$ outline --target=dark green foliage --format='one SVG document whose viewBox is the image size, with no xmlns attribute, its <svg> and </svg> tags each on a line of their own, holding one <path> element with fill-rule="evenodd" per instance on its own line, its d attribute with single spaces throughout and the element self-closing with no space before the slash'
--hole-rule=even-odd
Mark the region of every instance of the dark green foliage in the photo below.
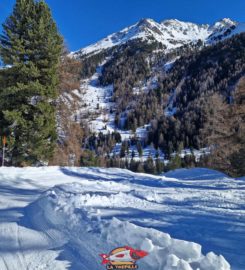
<svg viewBox="0 0 245 270">
<path fill-rule="evenodd" d="M 164 167 L 165 167 L 163 162 L 159 159 L 158 158 L 155 160 L 156 174 L 160 174 L 164 172 Z"/>
<path fill-rule="evenodd" d="M 168 166 L 168 170 L 174 170 L 182 167 L 181 157 L 177 154 L 173 156 L 172 156 L 169 162 Z"/>
<path fill-rule="evenodd" d="M 129 169 L 134 172 L 137 172 L 137 169 L 138 165 L 136 161 L 132 158 L 130 161 L 130 165 Z"/>
<path fill-rule="evenodd" d="M 49 9 L 44 1 L 36 2 L 32 0 L 17 0 L 12 15 L 8 18 L 3 26 L 3 35 L 0 36 L 0 54 L 5 64 L 11 65 L 11 67 L 2 70 L 0 74 L 0 117 L 1 133 L 7 134 L 10 142 L 8 149 L 8 154 L 13 165 L 25 165 L 36 164 L 39 162 L 47 162 L 52 155 L 56 140 L 56 126 L 54 100 L 57 96 L 57 91 L 58 79 L 57 70 L 62 47 L 62 39 L 53 20 Z"/>
<path fill-rule="evenodd" d="M 142 146 L 140 141 L 138 141 L 137 144 L 137 150 L 140 158 L 141 156 L 142 158 L 143 151 Z"/>
<path fill-rule="evenodd" d="M 104 134 L 101 132 L 97 135 L 93 134 L 87 138 L 85 138 L 85 140 L 83 144 L 83 148 L 86 149 L 93 151 L 98 155 L 109 155 L 113 149 L 114 145 L 121 142 L 121 137 L 120 133 L 116 132 L 108 133 L 109 134 Z"/>
<path fill-rule="evenodd" d="M 83 57 L 82 56 L 81 63 L 82 63 L 81 76 L 83 78 L 87 78 L 93 75 L 96 71 L 96 69 L 98 66 L 102 61 L 105 57 L 106 56 L 103 52 L 101 53 L 89 56 Z"/>
<path fill-rule="evenodd" d="M 230 157 L 230 161 L 232 168 L 232 175 L 237 176 L 244 176 L 245 174 L 245 144 L 244 142 L 242 148 L 238 151 L 233 153 Z"/>
<path fill-rule="evenodd" d="M 158 44 L 156 43 L 148 44 L 138 40 L 134 40 L 136 41 L 131 41 L 121 46 L 113 51 L 111 60 L 107 62 L 103 69 L 103 73 L 100 79 L 103 85 L 114 84 L 114 99 L 117 103 L 117 111 L 120 113 L 125 110 L 132 99 L 133 95 L 133 87 L 139 83 L 145 80 L 150 74 L 149 65 L 146 60 L 146 57 L 150 55 L 153 49 L 157 48 Z M 136 129 L 138 123 L 134 123 L 131 128 Z"/>
<path fill-rule="evenodd" d="M 122 143 L 120 151 L 120 158 L 124 158 L 126 155 L 127 146 L 125 141 L 123 142 Z"/>
<path fill-rule="evenodd" d="M 81 166 L 89 167 L 90 166 L 97 166 L 98 162 L 98 158 L 96 156 L 93 151 L 88 150 L 84 150 L 81 156 Z"/>
<path fill-rule="evenodd" d="M 237 99 L 233 95 L 235 86 L 239 80 L 245 73 L 245 34 L 240 34 L 211 46 L 203 47 L 202 43 L 183 47 L 167 55 L 163 52 L 158 53 L 152 52 L 158 47 L 157 43 L 149 47 L 144 42 L 137 40 L 123 45 L 111 51 L 111 60 L 106 64 L 100 80 L 103 85 L 114 84 L 114 101 L 116 102 L 115 123 L 117 127 L 134 131 L 139 127 L 150 123 L 148 130 L 148 136 L 144 142 L 134 141 L 129 142 L 135 145 L 140 157 L 142 153 L 142 146 L 151 145 L 163 151 L 166 159 L 171 160 L 166 168 L 157 158 L 153 163 L 150 159 L 144 163 L 133 160 L 129 162 L 115 160 L 112 165 L 129 168 L 134 171 L 160 173 L 164 170 L 204 165 L 219 169 L 234 175 L 241 175 L 243 150 L 241 148 L 241 138 L 245 135 L 241 127 L 244 120 L 237 108 L 231 104 Z M 212 145 L 219 145 L 210 137 L 219 133 L 218 141 L 225 141 L 223 146 L 218 149 L 229 149 L 225 143 L 235 146 L 234 150 L 224 155 L 220 151 L 218 162 L 211 161 L 204 155 L 198 163 L 193 155 L 186 155 L 183 159 L 178 155 L 172 156 L 173 151 L 178 153 L 185 148 L 196 149 Z M 146 92 L 135 93 L 133 89 L 143 86 L 153 74 L 157 79 L 157 88 Z M 179 58 L 170 70 L 164 71 L 162 67 L 168 61 L 178 56 Z M 119 156 L 124 159 L 127 153 L 128 146 L 123 143 Z M 234 108 L 234 112 L 229 113 L 230 116 L 224 115 L 220 111 L 224 105 L 227 112 L 229 108 Z M 175 109 L 173 115 L 166 115 L 166 107 L 171 105 Z M 227 140 L 228 136 L 234 138 Z M 224 125 L 218 125 L 220 121 Z M 222 138 L 219 136 L 223 133 Z"/>
<path fill-rule="evenodd" d="M 188 52 L 177 61 L 171 70 L 159 77 L 159 88 L 146 94 L 144 94 L 134 99 L 135 104 L 127 114 L 126 128 L 131 127 L 135 123 L 139 126 L 146 124 L 151 123 L 148 136 L 148 144 L 153 142 L 155 147 L 159 147 L 168 155 L 174 151 L 177 151 L 181 144 L 185 148 L 193 147 L 198 149 L 207 145 L 207 136 L 202 136 L 201 132 L 205 127 L 210 115 L 212 108 L 209 103 L 209 101 L 215 93 L 223 97 L 223 103 L 229 104 L 232 96 L 231 92 L 238 80 L 245 72 L 245 34 L 240 34 L 232 38 L 209 47 L 203 49 L 199 52 L 193 53 Z M 165 116 L 164 111 L 173 92 L 173 89 L 176 89 L 172 107 L 176 107 L 176 113 L 172 116 Z"/>
<path fill-rule="evenodd" d="M 151 174 L 155 174 L 156 172 L 156 168 L 153 160 L 152 157 L 148 157 L 148 158 L 144 163 L 144 171 L 147 173 Z"/>
</svg>

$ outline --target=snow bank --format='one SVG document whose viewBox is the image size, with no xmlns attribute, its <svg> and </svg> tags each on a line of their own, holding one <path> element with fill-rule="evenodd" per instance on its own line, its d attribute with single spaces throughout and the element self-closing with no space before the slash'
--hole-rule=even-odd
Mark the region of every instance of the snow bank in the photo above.
<svg viewBox="0 0 245 270">
<path fill-rule="evenodd" d="M 123 243 L 140 248 L 140 249 L 148 251 L 150 255 L 142 262 L 143 269 L 181 269 L 185 270 L 190 269 L 197 269 L 190 266 L 194 261 L 196 265 L 201 266 L 199 262 L 203 256 L 201 253 L 201 246 L 196 243 L 172 239 L 169 235 L 153 229 L 143 228 L 127 222 L 122 222 L 117 219 L 113 219 L 110 223 L 109 227 L 105 229 L 104 233 L 107 242 L 111 243 L 115 246 L 119 246 Z M 222 269 L 230 269 L 228 264 L 223 258 L 219 259 L 215 254 L 215 259 L 219 262 L 224 263 L 225 267 Z M 216 262 L 210 265 L 213 267 L 217 266 Z M 206 268 L 207 270 L 212 268 Z"/>
<path fill-rule="evenodd" d="M 78 254 L 77 258 L 80 262 L 84 262 L 82 269 L 98 269 L 100 265 L 99 253 L 106 253 L 115 248 L 126 245 L 145 250 L 150 254 L 139 263 L 140 269 L 165 270 L 230 270 L 230 265 L 222 256 L 218 256 L 211 252 L 206 255 L 202 255 L 202 250 L 200 245 L 195 243 L 171 238 L 169 234 L 164 233 L 155 229 L 139 226 L 127 221 L 122 221 L 117 218 L 107 219 L 118 211 L 125 214 L 125 210 L 133 215 L 137 215 L 137 210 L 144 208 L 149 210 L 152 206 L 151 203 L 135 197 L 133 195 L 120 192 L 112 194 L 105 189 L 105 186 L 96 186 L 96 191 L 92 192 L 85 186 L 78 183 L 58 186 L 44 193 L 42 197 L 31 205 L 28 209 L 27 213 L 35 229 L 42 230 L 44 229 L 54 240 L 69 246 L 73 249 L 73 253 Z M 102 209 L 106 209 L 104 213 Z"/>
<path fill-rule="evenodd" d="M 184 180 L 195 180 L 193 181 L 202 180 L 211 180 L 226 179 L 230 179 L 228 176 L 221 172 L 215 170 L 204 168 L 192 168 L 191 170 L 189 169 L 178 169 L 171 171 L 168 172 L 164 174 L 163 175 L 167 177 L 174 178 L 180 178 Z"/>
</svg>

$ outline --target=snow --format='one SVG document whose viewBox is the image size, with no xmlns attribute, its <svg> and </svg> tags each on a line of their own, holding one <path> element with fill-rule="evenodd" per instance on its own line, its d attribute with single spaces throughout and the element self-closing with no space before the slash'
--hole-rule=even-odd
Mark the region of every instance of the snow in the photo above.
<svg viewBox="0 0 245 270">
<path fill-rule="evenodd" d="M 143 162 L 147 160 L 150 157 L 154 160 L 158 159 L 157 158 L 162 161 L 164 161 L 164 154 L 160 149 L 156 150 L 153 146 L 149 145 L 145 147 L 142 147 L 142 156 L 139 156 L 139 153 L 137 149 L 137 146 L 135 145 L 129 145 L 129 149 L 128 154 L 126 150 L 125 155 L 126 156 L 122 159 L 126 159 L 130 161 L 132 157 L 132 155 L 134 155 L 133 159 L 136 161 L 140 161 Z M 122 143 L 117 143 L 113 149 L 111 155 L 112 156 L 120 156 L 120 154 Z M 129 143 L 130 144 L 130 140 Z"/>
<path fill-rule="evenodd" d="M 218 171 L 204 168 L 195 168 L 191 169 L 176 169 L 176 170 L 165 173 L 164 176 L 172 178 L 175 178 L 185 180 L 214 180 L 225 179 L 229 179 L 225 174 Z"/>
<path fill-rule="evenodd" d="M 178 61 L 179 57 L 177 57 L 165 63 L 163 67 L 166 72 L 170 70 L 173 66 L 177 59 Z"/>
<path fill-rule="evenodd" d="M 108 58 L 97 67 L 96 72 L 89 78 L 81 81 L 81 85 L 79 90 L 75 90 L 71 93 L 76 96 L 78 100 L 77 102 L 78 104 L 74 117 L 78 122 L 87 122 L 89 127 L 90 131 L 98 134 L 100 131 L 104 134 L 110 133 L 116 130 L 114 123 L 115 115 L 114 111 L 115 107 L 115 103 L 111 101 L 113 94 L 113 85 L 103 86 L 100 85 L 99 78 L 101 75 L 104 64 L 108 61 Z M 120 133 L 124 133 L 122 130 Z"/>
<path fill-rule="evenodd" d="M 145 82 L 138 83 L 138 85 L 134 87 L 133 88 L 133 93 L 137 95 L 138 94 L 147 93 L 151 90 L 153 90 L 157 88 L 158 86 L 158 80 L 157 76 L 152 75 L 154 76 L 151 77 Z"/>
<path fill-rule="evenodd" d="M 104 110 L 108 112 L 110 109 L 114 104 L 110 100 L 113 94 L 113 87 L 114 86 L 110 85 L 104 87 L 99 84 L 99 78 L 101 74 L 104 63 L 108 60 L 104 60 L 106 61 L 99 66 L 98 66 L 95 74 L 90 78 L 82 81 L 81 83 L 80 90 L 76 90 L 72 92 L 81 100 L 81 107 L 79 111 L 77 112 L 78 116 L 87 112 L 92 113 L 101 112 Z"/>
<path fill-rule="evenodd" d="M 186 157 L 184 156 L 189 156 L 193 155 L 194 156 L 196 161 L 198 162 L 202 156 L 209 155 L 210 155 L 211 151 L 211 148 L 210 147 L 206 147 L 204 148 L 200 148 L 199 150 L 195 149 L 192 149 L 186 148 L 180 151 L 180 153 L 178 155 L 182 158 Z M 175 152 L 171 154 L 171 156 L 175 156 L 177 153 Z"/>
<path fill-rule="evenodd" d="M 176 114 L 177 108 L 172 105 L 174 104 L 176 97 L 177 93 L 176 89 L 174 89 L 171 94 L 169 98 L 167 106 L 164 111 L 165 116 L 174 116 Z"/>
<path fill-rule="evenodd" d="M 43 167 L 39 168 L 0 168 L 0 270 L 22 270 L 31 269 L 60 270 L 67 269 L 78 270 L 105 269 L 98 254 L 109 253 L 112 249 L 125 245 L 148 251 L 149 255 L 138 262 L 139 269 L 166 270 L 226 270 L 230 269 L 241 270 L 245 269 L 245 251 L 244 247 L 245 233 L 245 184 L 244 179 L 232 179 L 219 172 L 202 168 L 177 170 L 161 176 L 154 176 L 142 174 L 136 174 L 123 169 Z"/>
<path fill-rule="evenodd" d="M 113 85 L 103 86 L 100 85 L 99 80 L 104 64 L 109 60 L 105 58 L 105 61 L 98 66 L 95 74 L 89 78 L 81 82 L 80 90 L 75 90 L 71 93 L 78 98 L 78 108 L 76 111 L 74 118 L 78 121 L 87 121 L 90 131 L 97 134 L 101 132 L 105 134 L 111 133 L 115 131 L 120 133 L 122 140 L 129 140 L 135 136 L 138 138 L 143 140 L 147 135 L 147 129 L 150 125 L 145 125 L 141 127 L 137 128 L 135 133 L 130 130 L 123 130 L 115 126 L 115 103 L 111 102 L 113 95 Z M 147 83 L 140 88 L 136 91 L 147 91 L 156 87 L 156 78 L 152 78 Z M 66 94 L 65 99 L 72 104 L 74 97 L 71 95 Z M 121 118 L 122 122 L 125 119 Z"/>
<path fill-rule="evenodd" d="M 224 27 L 228 27 L 235 26 L 236 24 L 235 22 L 228 18 L 225 18 L 215 23 L 212 27 L 214 29 L 223 29 Z"/>
<path fill-rule="evenodd" d="M 71 53 L 71 56 L 78 57 L 85 55 L 95 54 L 100 52 L 123 44 L 131 40 L 140 39 L 149 42 L 153 39 L 164 45 L 164 49 L 166 52 L 182 46 L 186 44 L 195 43 L 200 40 L 206 44 L 215 43 L 219 39 L 214 39 L 214 37 L 223 39 L 231 37 L 231 36 L 245 31 L 245 24 L 236 22 L 226 18 L 211 25 L 205 24 L 197 24 L 189 22 L 184 22 L 174 19 L 168 20 L 158 23 L 151 19 L 142 19 L 137 23 L 118 32 L 110 35 L 96 43 L 89 46 L 78 51 Z M 224 33 L 233 26 L 234 28 L 228 36 L 223 36 Z"/>
</svg>

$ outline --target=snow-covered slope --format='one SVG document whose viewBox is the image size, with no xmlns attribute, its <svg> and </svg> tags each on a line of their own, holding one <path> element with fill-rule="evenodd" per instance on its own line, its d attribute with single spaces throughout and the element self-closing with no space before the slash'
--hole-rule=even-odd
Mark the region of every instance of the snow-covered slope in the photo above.
<svg viewBox="0 0 245 270">
<path fill-rule="evenodd" d="M 218 172 L 206 169 L 180 170 L 169 173 L 165 176 L 153 176 L 133 173 L 126 170 L 116 169 L 84 168 L 66 168 L 50 167 L 46 168 L 0 168 L 0 270 L 23 270 L 30 269 L 61 270 L 65 269 L 78 270 L 105 269 L 98 254 L 107 253 L 119 246 L 127 245 L 148 251 L 149 255 L 139 262 L 139 269 L 146 270 L 223 270 L 230 269 L 241 270 L 245 268 L 245 251 L 244 247 L 245 233 L 245 183 L 243 179 L 232 179 Z"/>
<path fill-rule="evenodd" d="M 195 43 L 199 40 L 207 44 L 213 43 L 231 36 L 245 31 L 245 24 L 236 22 L 229 19 L 225 18 L 212 25 L 203 24 L 199 25 L 194 23 L 184 22 L 174 19 L 168 20 L 158 23 L 151 19 L 143 19 L 137 23 L 118 32 L 110 35 L 98 42 L 73 53 L 74 56 L 78 56 L 98 53 L 102 51 L 125 43 L 131 40 L 140 39 L 150 42 L 155 41 L 162 43 L 163 47 L 166 51 L 191 43 Z"/>
</svg>

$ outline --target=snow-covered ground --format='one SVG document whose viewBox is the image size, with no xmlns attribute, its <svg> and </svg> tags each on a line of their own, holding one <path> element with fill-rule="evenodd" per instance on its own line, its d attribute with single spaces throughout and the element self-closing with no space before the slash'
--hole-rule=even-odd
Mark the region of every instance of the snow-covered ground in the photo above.
<svg viewBox="0 0 245 270">
<path fill-rule="evenodd" d="M 223 270 L 228 269 L 245 270 L 245 179 L 231 179 L 221 173 L 207 169 L 177 170 L 162 176 L 153 176 L 142 174 L 137 174 L 120 169 L 42 167 L 44 168 L 0 168 L 0 270 L 35 270 L 59 270 L 67 269 L 76 270 L 83 270 L 106 269 L 101 264 L 100 253 L 108 253 L 119 246 L 127 245 L 148 251 L 149 255 L 141 260 L 138 264 L 140 269 L 147 270 Z"/>
<path fill-rule="evenodd" d="M 111 102 L 113 95 L 113 85 L 104 86 L 100 85 L 99 78 L 102 72 L 103 66 L 108 60 L 108 58 L 97 67 L 96 73 L 92 77 L 81 82 L 81 86 L 79 90 L 74 90 L 73 93 L 80 101 L 78 103 L 79 107 L 76 113 L 75 119 L 78 121 L 87 121 L 91 132 L 93 132 L 97 134 L 101 132 L 105 134 L 111 133 L 115 131 L 121 134 L 121 140 L 129 140 L 135 136 L 138 138 L 143 140 L 147 135 L 147 129 L 150 125 L 145 125 L 136 129 L 136 132 L 134 133 L 130 130 L 124 130 L 120 129 L 115 126 L 115 108 L 116 104 L 113 102 Z M 144 91 L 143 89 L 147 88 L 148 90 L 154 86 L 155 82 L 153 78 L 148 85 L 142 86 L 139 91 Z M 73 97 L 69 94 L 66 99 L 70 99 L 70 103 L 72 103 Z"/>
<path fill-rule="evenodd" d="M 122 159 L 127 159 L 130 161 L 132 157 L 136 161 L 141 161 L 141 162 L 145 161 L 150 157 L 154 160 L 158 159 L 162 161 L 164 161 L 164 153 L 159 149 L 160 150 L 156 150 L 153 146 L 149 145 L 143 148 L 142 149 L 142 154 L 140 157 L 136 145 L 130 145 L 128 151 L 129 152 L 125 151 L 125 157 Z M 121 149 L 122 143 L 117 143 L 113 149 L 111 155 L 112 156 L 120 156 Z"/>
<path fill-rule="evenodd" d="M 90 78 L 86 79 L 81 82 L 80 90 L 74 90 L 73 92 L 77 97 L 80 101 L 80 108 L 76 111 L 77 117 L 76 115 L 77 120 L 86 118 L 84 119 L 90 120 L 91 129 L 95 129 L 96 131 L 101 129 L 105 126 L 105 122 L 109 120 L 108 117 L 110 109 L 114 108 L 114 104 L 111 100 L 113 93 L 113 86 L 109 85 L 105 87 L 101 86 L 99 82 L 99 78 L 102 72 L 103 66 L 108 59 L 101 63 L 101 65 L 97 67 L 95 74 Z M 96 128 L 93 128 L 93 124 L 95 124 Z"/>
</svg>

